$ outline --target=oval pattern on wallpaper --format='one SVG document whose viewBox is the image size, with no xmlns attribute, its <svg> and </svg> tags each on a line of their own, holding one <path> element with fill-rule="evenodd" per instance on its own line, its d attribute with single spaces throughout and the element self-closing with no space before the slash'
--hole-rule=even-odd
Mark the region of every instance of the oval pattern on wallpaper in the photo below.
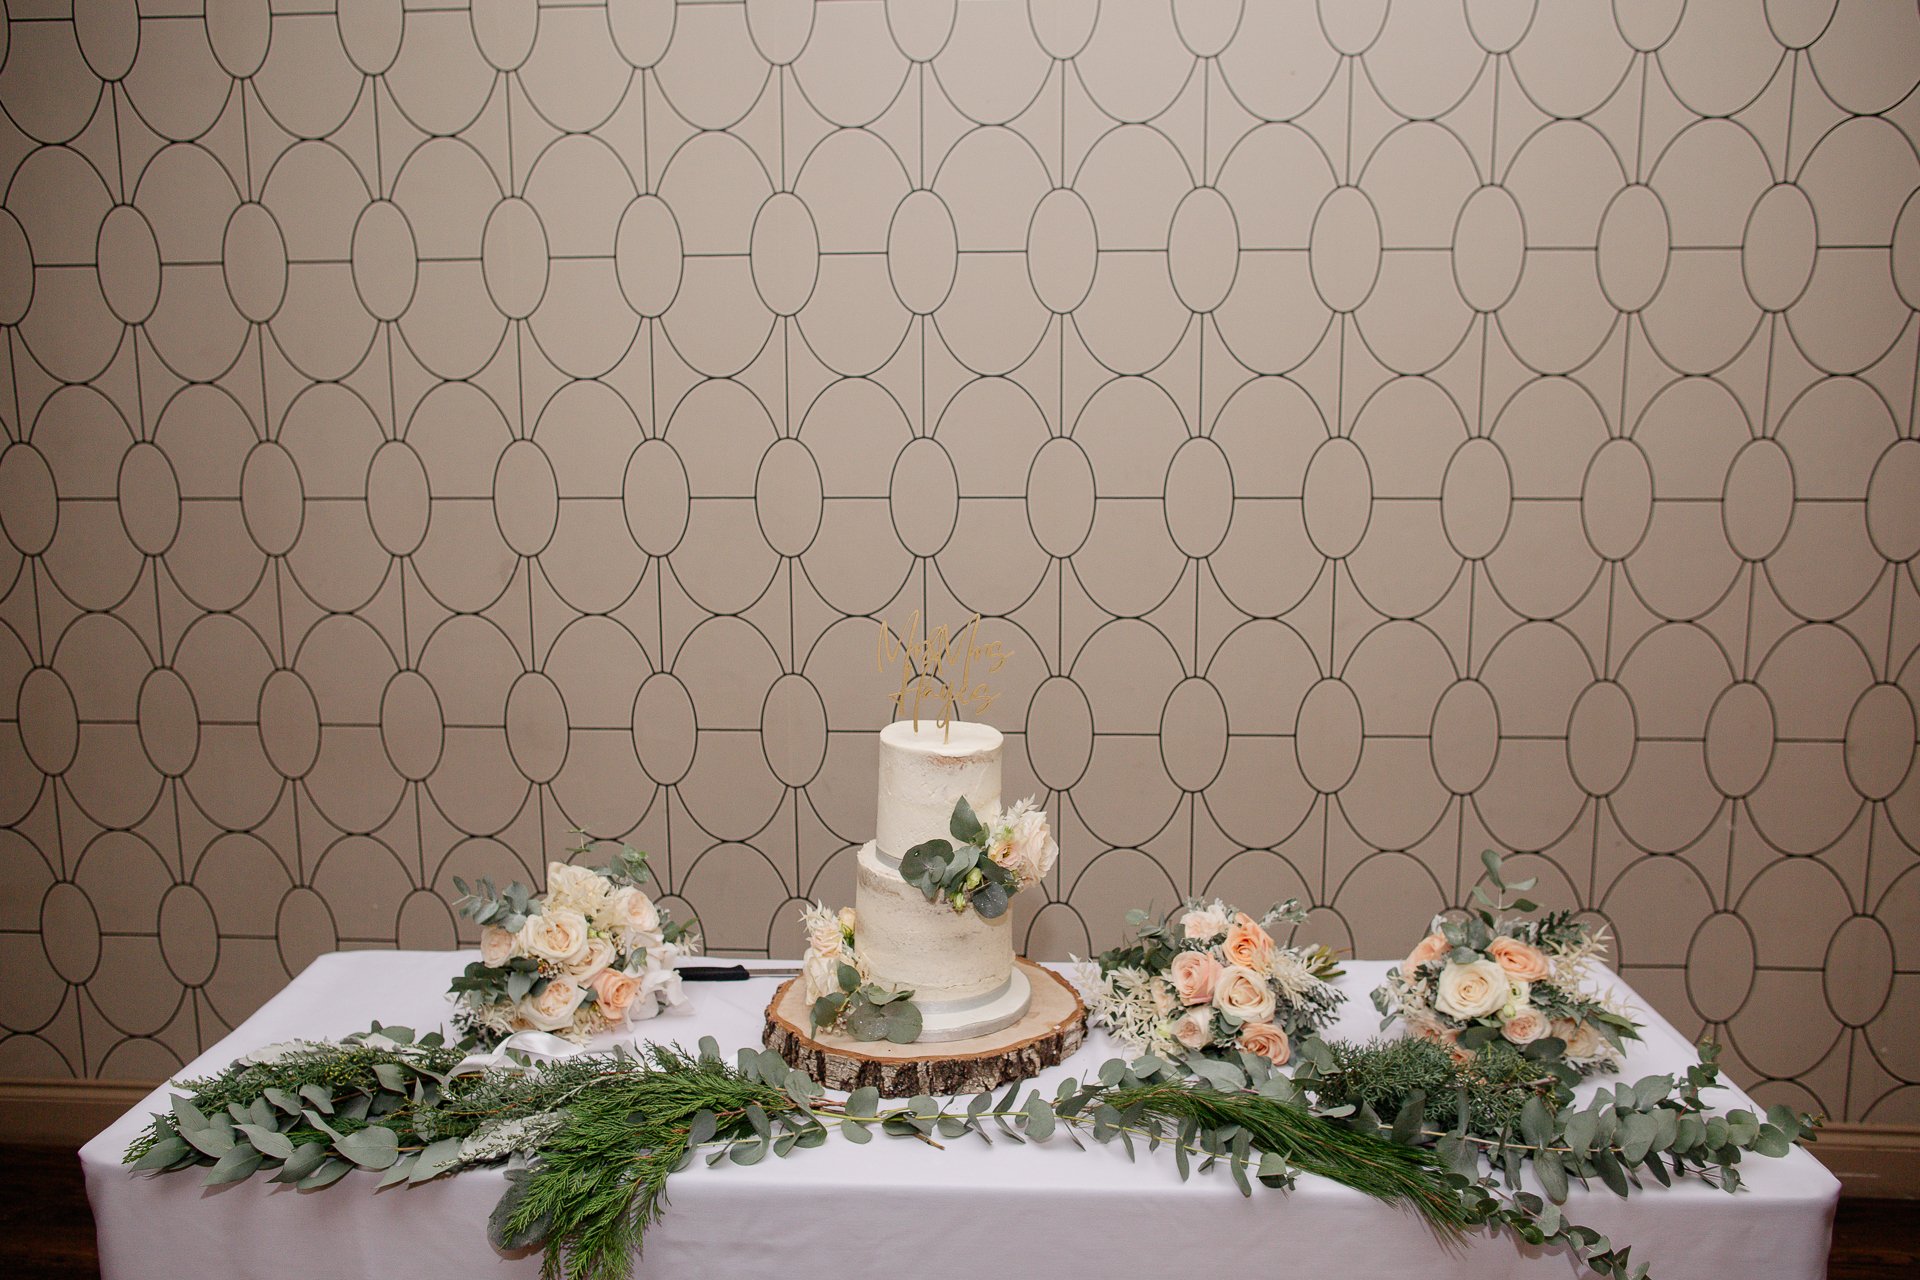
<svg viewBox="0 0 1920 1280">
<path fill-rule="evenodd" d="M 1684 1030 L 1724 1036 L 1733 1075 L 1850 1121 L 1920 1126 L 1907 978 L 1920 793 L 1920 458 L 1910 396 L 1920 246 L 1920 13 L 1859 0 L 1243 4 L 1242 0 L 674 4 L 671 0 L 142 4 L 9 2 L 0 33 L 0 110 L 27 142 L 0 150 L 0 326 L 17 335 L 0 454 L 0 845 L 35 869 L 13 916 L 22 1069 L 127 1072 L 194 1054 L 328 946 L 451 946 L 450 874 L 532 878 L 578 827 L 652 852 L 660 893 L 728 945 L 785 947 L 797 900 L 851 901 L 851 857 L 873 822 L 873 733 L 891 713 L 873 646 L 878 624 L 979 625 L 1010 654 L 972 715 L 1007 731 L 1006 797 L 1037 796 L 1063 845 L 1044 909 L 1020 908 L 1021 947 L 1044 960 L 1109 944 L 1126 907 L 1219 891 L 1243 903 L 1302 894 L 1315 936 L 1390 955 L 1431 911 L 1465 906 L 1459 872 L 1492 843 L 1535 863 L 1549 900 L 1616 929 L 1620 977 Z M 68 997 L 110 1019 L 81 1025 L 56 1013 Z"/>
</svg>

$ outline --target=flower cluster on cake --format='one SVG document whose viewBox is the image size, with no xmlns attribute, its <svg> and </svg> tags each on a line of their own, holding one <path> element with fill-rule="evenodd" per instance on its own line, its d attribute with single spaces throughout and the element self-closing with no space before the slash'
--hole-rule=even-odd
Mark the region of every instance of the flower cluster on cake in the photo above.
<svg viewBox="0 0 1920 1280">
<path fill-rule="evenodd" d="M 1461 922 L 1436 915 L 1426 937 L 1371 995 L 1386 1027 L 1398 1018 L 1409 1035 L 1439 1043 L 1459 1061 L 1469 1060 L 1484 1046 L 1500 1039 L 1537 1057 L 1560 1057 L 1581 1072 L 1619 1067 L 1623 1038 L 1638 1038 L 1638 1025 L 1613 997 L 1589 993 L 1593 966 L 1605 949 L 1603 937 L 1561 910 L 1535 920 L 1500 916 L 1507 891 L 1525 893 L 1535 881 L 1503 882 L 1500 857 L 1490 851 L 1482 856 L 1501 899 L 1490 898 L 1476 885 L 1472 891 L 1482 906 Z M 1518 911 L 1535 911 L 1538 905 L 1520 898 L 1511 905 Z"/>
<path fill-rule="evenodd" d="M 1268 930 L 1306 918 L 1293 901 L 1274 907 L 1258 920 L 1222 901 L 1193 899 L 1156 924 L 1144 911 L 1134 910 L 1126 917 L 1137 938 L 1132 946 L 1104 951 L 1082 976 L 1087 1008 L 1114 1036 L 1138 1052 L 1169 1059 L 1248 1052 L 1284 1066 L 1299 1042 L 1327 1024 L 1343 997 L 1329 982 L 1341 973 L 1326 947 L 1280 947 Z"/>
<path fill-rule="evenodd" d="M 596 869 L 558 862 L 549 863 L 547 892 L 537 897 L 517 881 L 501 892 L 489 877 L 472 888 L 456 876 L 453 881 L 463 895 L 455 907 L 481 925 L 481 958 L 453 980 L 449 993 L 456 1002 L 455 1024 L 490 1046 L 519 1031 L 545 1031 L 582 1045 L 594 1036 L 666 1010 L 690 1011 L 675 966 L 678 957 L 699 953 L 697 921 L 678 925 L 642 891 L 649 878 L 645 854 L 624 846 L 610 864 Z"/>
</svg>

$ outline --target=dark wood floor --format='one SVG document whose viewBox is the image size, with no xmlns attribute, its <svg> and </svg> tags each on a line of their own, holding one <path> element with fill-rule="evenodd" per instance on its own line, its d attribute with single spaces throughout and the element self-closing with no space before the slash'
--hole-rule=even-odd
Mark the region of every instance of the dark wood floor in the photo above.
<svg viewBox="0 0 1920 1280">
<path fill-rule="evenodd" d="M 99 1274 L 92 1220 L 77 1154 L 72 1148 L 0 1144 L 0 1278 L 7 1280 L 96 1280 Z M 1837 1216 L 1828 1272 L 1830 1280 L 1913 1280 L 1920 1275 L 1920 1201 L 1843 1199 Z"/>
</svg>

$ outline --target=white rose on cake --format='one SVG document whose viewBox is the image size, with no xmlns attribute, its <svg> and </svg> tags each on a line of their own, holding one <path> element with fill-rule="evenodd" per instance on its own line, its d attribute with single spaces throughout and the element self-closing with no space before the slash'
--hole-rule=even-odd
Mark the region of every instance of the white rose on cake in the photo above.
<svg viewBox="0 0 1920 1280">
<path fill-rule="evenodd" d="M 1058 855 L 1058 845 L 1051 836 L 1045 812 L 1035 807 L 1030 797 L 1017 803 L 1003 815 L 994 816 L 986 824 L 994 836 L 988 852 L 995 862 L 1015 873 L 1021 890 L 1041 881 L 1050 871 Z"/>
</svg>

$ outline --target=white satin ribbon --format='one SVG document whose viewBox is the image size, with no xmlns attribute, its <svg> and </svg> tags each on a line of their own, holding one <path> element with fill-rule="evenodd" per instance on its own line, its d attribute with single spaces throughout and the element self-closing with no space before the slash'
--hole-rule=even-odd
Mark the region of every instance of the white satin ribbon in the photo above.
<svg viewBox="0 0 1920 1280">
<path fill-rule="evenodd" d="M 508 1051 L 518 1051 L 537 1060 L 550 1061 L 578 1055 L 586 1050 L 551 1033 L 535 1030 L 526 1030 L 511 1034 L 491 1052 L 471 1054 L 461 1060 L 449 1074 L 454 1076 L 480 1072 L 513 1064 Z"/>
</svg>

